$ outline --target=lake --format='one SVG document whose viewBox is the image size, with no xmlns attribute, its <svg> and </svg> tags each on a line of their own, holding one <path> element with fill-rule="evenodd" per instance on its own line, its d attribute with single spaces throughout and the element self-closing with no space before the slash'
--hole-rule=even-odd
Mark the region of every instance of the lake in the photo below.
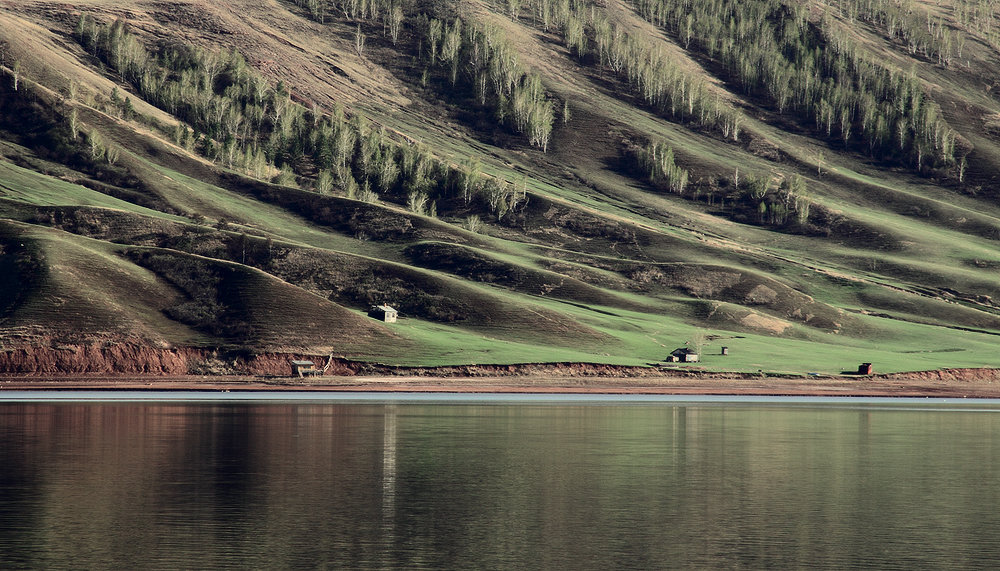
<svg viewBox="0 0 1000 571">
<path fill-rule="evenodd" d="M 0 397 L 0 568 L 149 569 L 205 568 L 500 569 L 809 568 L 995 568 L 1000 558 L 1000 402 L 915 399 L 806 399 L 689 397 L 366 395 L 191 393 L 4 393 Z"/>
</svg>

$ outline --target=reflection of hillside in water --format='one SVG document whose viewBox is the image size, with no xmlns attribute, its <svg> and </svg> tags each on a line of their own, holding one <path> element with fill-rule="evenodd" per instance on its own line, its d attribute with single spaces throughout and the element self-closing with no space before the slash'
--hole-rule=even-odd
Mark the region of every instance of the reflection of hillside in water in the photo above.
<svg viewBox="0 0 1000 571">
<path fill-rule="evenodd" d="M 332 566 L 349 568 L 509 566 L 650 568 L 680 562 L 696 567 L 885 565 L 900 561 L 935 567 L 956 560 L 985 563 L 998 555 L 990 536 L 998 521 L 990 500 L 999 493 L 988 476 L 1000 451 L 992 438 L 1000 419 L 986 404 L 965 406 L 693 403 L 451 404 L 442 403 L 296 404 L 8 404 L 0 407 L 3 459 L 0 517 L 3 567 L 136 566 L 147 568 Z M 916 548 L 933 540 L 934 550 Z"/>
</svg>

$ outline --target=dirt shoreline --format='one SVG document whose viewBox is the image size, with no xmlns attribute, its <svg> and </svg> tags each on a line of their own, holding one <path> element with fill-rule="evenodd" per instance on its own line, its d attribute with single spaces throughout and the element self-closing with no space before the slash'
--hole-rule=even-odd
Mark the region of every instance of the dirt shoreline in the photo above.
<svg viewBox="0 0 1000 571">
<path fill-rule="evenodd" d="M 784 396 L 1000 398 L 1000 373 L 996 370 L 978 370 L 964 369 L 859 377 L 838 376 L 810 378 L 796 377 L 759 377 L 744 375 L 697 376 L 675 375 L 632 377 L 572 376 L 488 376 L 466 377 L 410 375 L 392 376 L 323 376 L 304 379 L 284 377 L 249 376 L 199 376 L 187 375 L 165 376 L 88 376 L 7 376 L 0 379 L 0 392 L 7 390 L 56 391 L 81 390 L 112 391 L 211 391 L 226 392 L 275 391 L 361 392 L 544 394 L 616 394 L 752 396 Z"/>
<path fill-rule="evenodd" d="M 429 367 L 395 366 L 306 353 L 226 351 L 185 347 L 156 348 L 134 343 L 94 343 L 72 345 L 26 344 L 0 350 L 0 389 L 47 390 L 330 391 L 465 393 L 533 393 L 818 396 L 875 396 L 1000 398 L 1000 368 L 960 368 L 860 376 L 844 374 L 814 375 L 707 371 L 699 366 L 635 366 L 579 362 L 476 364 Z M 290 377 L 291 360 L 313 360 L 326 374 L 303 379 Z"/>
</svg>

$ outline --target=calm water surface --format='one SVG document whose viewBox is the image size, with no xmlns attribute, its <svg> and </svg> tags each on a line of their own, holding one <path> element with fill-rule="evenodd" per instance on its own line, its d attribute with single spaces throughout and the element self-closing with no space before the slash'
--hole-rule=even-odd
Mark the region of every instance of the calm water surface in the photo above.
<svg viewBox="0 0 1000 571">
<path fill-rule="evenodd" d="M 200 568 L 652 569 L 657 568 L 995 568 L 1000 562 L 1000 402 L 985 402 L 638 398 L 342 397 L 251 395 L 81 395 L 3 395 L 0 412 L 0 568 Z"/>
</svg>

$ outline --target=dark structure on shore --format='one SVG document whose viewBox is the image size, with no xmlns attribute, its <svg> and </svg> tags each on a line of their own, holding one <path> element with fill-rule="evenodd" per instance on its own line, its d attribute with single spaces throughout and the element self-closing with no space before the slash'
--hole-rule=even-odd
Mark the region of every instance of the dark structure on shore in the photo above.
<svg viewBox="0 0 1000 571">
<path fill-rule="evenodd" d="M 862 363 L 858 368 L 857 374 L 862 375 L 869 375 L 873 374 L 873 368 L 872 363 Z"/>
<path fill-rule="evenodd" d="M 699 356 L 697 352 L 686 347 L 682 347 L 675 350 L 670 354 L 666 360 L 668 362 L 699 362 Z"/>
<path fill-rule="evenodd" d="M 307 360 L 292 360 L 291 362 L 293 374 L 301 378 L 308 376 L 318 375 L 320 371 L 316 369 L 314 362 Z"/>
</svg>

